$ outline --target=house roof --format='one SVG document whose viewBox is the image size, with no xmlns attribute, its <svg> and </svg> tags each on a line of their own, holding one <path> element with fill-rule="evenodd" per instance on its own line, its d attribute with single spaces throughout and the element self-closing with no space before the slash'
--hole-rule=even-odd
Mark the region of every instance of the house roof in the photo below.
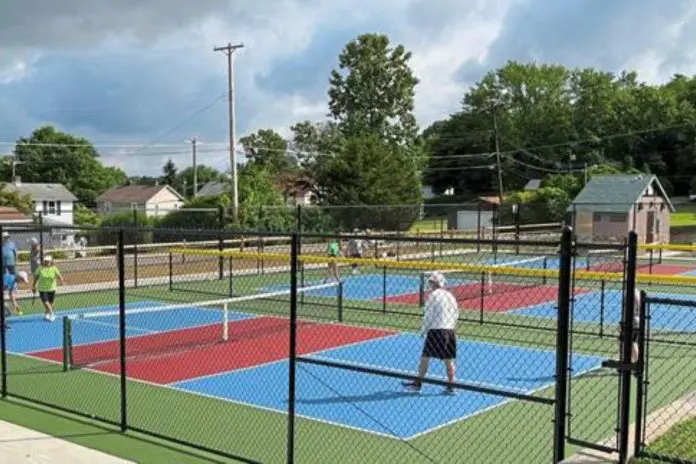
<svg viewBox="0 0 696 464">
<path fill-rule="evenodd" d="M 6 189 L 16 191 L 21 194 L 30 196 L 33 200 L 46 200 L 69 201 L 78 201 L 77 197 L 68 190 L 63 184 L 55 183 L 27 183 L 22 182 L 18 183 L 5 183 Z"/>
<path fill-rule="evenodd" d="M 118 204 L 141 203 L 147 202 L 161 191 L 167 189 L 183 201 L 184 199 L 181 195 L 168 185 L 153 186 L 132 185 L 116 187 L 107 190 L 95 199 L 100 202 L 109 202 Z"/>
<path fill-rule="evenodd" d="M 228 186 L 225 182 L 210 181 L 198 190 L 198 196 L 217 196 L 221 194 L 227 192 Z"/>
<path fill-rule="evenodd" d="M 633 206 L 645 193 L 648 187 L 652 185 L 658 194 L 664 198 L 671 211 L 675 210 L 665 191 L 656 176 L 647 174 L 638 175 L 615 175 L 593 176 L 585 187 L 574 200 L 567 212 L 582 210 L 596 212 L 628 212 Z"/>
<path fill-rule="evenodd" d="M 541 184 L 541 180 L 539 179 L 532 179 L 525 185 L 524 189 L 527 190 L 535 190 L 540 188 Z"/>
<path fill-rule="evenodd" d="M 4 206 L 0 206 L 0 222 L 5 223 L 10 222 L 27 221 L 31 221 L 32 218 L 24 214 L 15 208 L 11 207 Z"/>
</svg>

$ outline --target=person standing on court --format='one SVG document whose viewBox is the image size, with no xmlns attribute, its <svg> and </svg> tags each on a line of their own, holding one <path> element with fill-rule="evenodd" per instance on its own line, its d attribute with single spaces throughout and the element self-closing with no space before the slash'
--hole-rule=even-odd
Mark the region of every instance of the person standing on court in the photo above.
<svg viewBox="0 0 696 464">
<path fill-rule="evenodd" d="M 34 237 L 29 240 L 30 248 L 30 274 L 34 276 L 41 263 L 41 256 L 40 258 L 41 253 L 39 241 Z"/>
<path fill-rule="evenodd" d="M 433 272 L 428 279 L 430 294 L 426 300 L 421 335 L 426 336 L 418 371 L 418 380 L 411 382 L 404 382 L 403 385 L 408 391 L 419 392 L 422 386 L 422 380 L 427 374 L 430 358 L 437 358 L 444 362 L 447 372 L 447 377 L 450 384 L 444 389 L 443 394 L 453 395 L 455 391 L 452 385 L 455 378 L 455 363 L 457 352 L 456 327 L 459 316 L 459 307 L 456 299 L 452 293 L 444 288 L 446 281 L 444 276 L 439 272 Z"/>
<path fill-rule="evenodd" d="M 4 265 L 3 274 L 7 274 L 16 275 L 17 250 L 16 245 L 10 238 L 10 234 L 7 232 L 2 232 L 2 242 L 3 264 Z"/>
<path fill-rule="evenodd" d="M 31 292 L 36 293 L 38 287 L 40 297 L 45 309 L 45 313 L 44 318 L 48 321 L 53 322 L 55 318 L 53 306 L 58 283 L 64 286 L 64 281 L 59 270 L 55 265 L 51 256 L 46 254 L 43 259 L 43 265 L 38 268 L 34 276 L 34 280 Z"/>
</svg>

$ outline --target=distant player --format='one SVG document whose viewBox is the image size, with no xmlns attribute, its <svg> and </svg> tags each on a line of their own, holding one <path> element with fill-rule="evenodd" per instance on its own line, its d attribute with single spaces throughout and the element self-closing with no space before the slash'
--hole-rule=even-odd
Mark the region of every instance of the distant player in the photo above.
<svg viewBox="0 0 696 464">
<path fill-rule="evenodd" d="M 43 260 L 43 264 L 35 272 L 32 290 L 35 294 L 38 288 L 40 297 L 45 309 L 45 314 L 44 318 L 52 323 L 55 319 L 53 305 L 58 284 L 64 285 L 64 281 L 60 272 L 53 262 L 52 256 L 46 255 Z"/>
<path fill-rule="evenodd" d="M 443 361 L 446 367 L 449 384 L 442 393 L 449 395 L 454 395 L 455 391 L 452 385 L 455 377 L 455 362 L 457 354 L 456 326 L 459 318 L 459 305 L 453 294 L 445 289 L 445 278 L 440 272 L 433 272 L 428 279 L 430 294 L 425 303 L 425 311 L 421 331 L 421 335 L 426 337 L 418 370 L 418 379 L 413 382 L 404 382 L 403 384 L 409 391 L 420 392 L 423 379 L 427 373 L 430 359 L 434 357 Z"/>
<path fill-rule="evenodd" d="M 41 252 L 39 240 L 33 237 L 29 240 L 30 248 L 30 267 L 31 275 L 35 275 L 36 271 L 41 264 L 41 257 L 40 259 Z"/>
<path fill-rule="evenodd" d="M 3 263 L 4 269 L 2 270 L 4 274 L 9 273 L 13 275 L 16 274 L 17 250 L 16 244 L 12 241 L 8 232 L 2 232 L 2 243 Z"/>
<path fill-rule="evenodd" d="M 5 310 L 6 316 L 11 316 L 13 311 L 15 315 L 22 315 L 23 313 L 16 300 L 15 292 L 17 291 L 17 283 L 28 283 L 28 274 L 24 271 L 19 271 L 16 275 L 8 273 L 5 274 L 3 280 L 3 290 L 7 292 L 13 310 L 12 313 L 6 303 Z"/>
<path fill-rule="evenodd" d="M 327 249 L 327 253 L 329 258 L 336 258 L 343 257 L 341 250 L 341 244 L 339 239 L 332 238 L 329 242 Z M 336 280 L 336 281 L 340 281 L 340 277 L 338 269 L 338 263 L 331 261 L 328 265 L 328 277 L 327 281 L 332 278 Z"/>
<path fill-rule="evenodd" d="M 361 259 L 363 256 L 364 248 L 366 244 L 365 240 L 359 237 L 353 237 L 348 243 L 348 253 L 350 258 L 357 259 Z M 356 263 L 351 264 L 353 274 L 357 274 L 359 271 L 359 265 Z M 356 235 L 360 234 L 359 230 L 355 228 L 354 233 Z"/>
</svg>

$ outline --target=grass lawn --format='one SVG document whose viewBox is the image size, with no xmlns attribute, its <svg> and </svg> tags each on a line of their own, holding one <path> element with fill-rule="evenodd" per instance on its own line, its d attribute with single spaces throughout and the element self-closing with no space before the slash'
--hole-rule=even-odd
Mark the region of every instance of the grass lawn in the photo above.
<svg viewBox="0 0 696 464">
<path fill-rule="evenodd" d="M 677 211 L 671 214 L 670 222 L 671 226 L 689 226 L 693 225 L 696 226 L 696 203 L 686 203 L 682 204 L 676 205 Z"/>
<path fill-rule="evenodd" d="M 429 217 L 431 218 L 422 219 L 417 221 L 410 227 L 409 232 L 414 233 L 431 233 L 440 232 L 443 230 L 447 231 L 447 223 L 445 217 Z"/>
<path fill-rule="evenodd" d="M 647 451 L 677 458 L 696 461 L 696 419 L 692 419 L 678 424 L 672 428 L 665 434 L 647 447 Z M 640 460 L 637 462 L 650 462 L 647 460 Z"/>
<path fill-rule="evenodd" d="M 374 463 L 393 462 L 475 462 L 479 463 L 524 462 L 549 462 L 552 458 L 554 406 L 512 400 L 498 406 L 406 441 L 299 417 L 296 426 L 296 462 L 309 463 L 346 462 Z M 285 462 L 287 415 L 277 412 L 137 381 L 128 381 L 128 419 L 131 426 L 261 462 Z M 61 366 L 33 358 L 8 355 L 8 388 L 10 395 L 19 395 L 95 417 L 118 422 L 120 415 L 119 378 L 88 370 L 63 372 Z M 90 421 L 68 419 L 39 408 L 7 401 L 0 408 L 1 418 L 141 463 L 178 462 L 183 463 L 226 462 L 134 434 L 123 434 Z M 599 441 L 614 435 L 617 403 L 618 380 L 613 370 L 602 369 L 571 380 L 571 436 L 582 440 Z M 487 323 L 478 324 L 478 313 L 471 312 L 460 326 L 459 335 L 467 340 L 553 351 L 556 344 L 555 319 L 493 312 L 485 314 Z M 664 406 L 696 386 L 696 358 L 690 354 L 694 349 L 655 344 L 652 348 L 651 376 L 654 380 L 648 402 L 648 411 Z M 344 324 L 385 328 L 401 332 L 417 332 L 420 326 L 420 310 L 417 305 L 391 304 L 387 308 L 404 314 L 383 313 L 382 303 L 371 300 L 350 300 L 345 302 Z M 229 281 L 212 280 L 177 284 L 173 292 L 167 286 L 125 290 L 128 301 L 154 300 L 183 303 L 225 297 L 229 289 Z M 604 337 L 574 335 L 573 352 L 614 359 L 619 345 L 608 327 Z M 102 305 L 116 305 L 117 291 L 108 290 L 79 294 L 64 294 L 57 299 L 57 310 Z M 288 283 L 288 273 L 234 277 L 235 292 L 239 294 L 258 293 L 264 286 Z M 288 301 L 281 299 L 247 302 L 244 312 L 288 316 Z M 299 309 L 301 319 L 337 321 L 336 307 L 304 304 Z M 370 401 L 390 401 L 377 393 L 373 399 L 331 398 L 337 403 L 369 409 Z M 554 387 L 539 390 L 534 395 L 545 398 L 554 397 Z M 307 274 L 308 283 L 324 277 L 325 270 Z M 539 325 L 550 330 L 544 331 L 505 324 Z M 596 327 L 586 323 L 588 332 L 596 333 Z M 364 267 L 363 273 L 382 272 Z M 283 386 L 288 379 L 279 377 L 278 384 Z M 660 382 L 668 379 L 671 385 L 661 387 Z M 481 365 L 493 361 L 480 358 Z M 502 371 L 515 366 L 500 365 Z M 516 363 L 515 355 L 505 362 Z M 271 388 L 266 385 L 256 385 L 252 388 Z M 307 375 L 300 366 L 298 375 Z M 190 290 L 209 292 L 207 296 Z M 575 450 L 568 446 L 568 457 Z M 402 420 L 416 420 L 415 415 Z"/>
</svg>

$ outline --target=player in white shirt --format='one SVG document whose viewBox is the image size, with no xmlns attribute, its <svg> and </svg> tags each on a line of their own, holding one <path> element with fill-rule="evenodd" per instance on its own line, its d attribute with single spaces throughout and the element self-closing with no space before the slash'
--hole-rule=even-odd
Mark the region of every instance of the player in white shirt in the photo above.
<svg viewBox="0 0 696 464">
<path fill-rule="evenodd" d="M 411 382 L 404 382 L 403 385 L 410 391 L 419 392 L 424 378 L 428 370 L 430 358 L 436 358 L 442 360 L 446 366 L 448 381 L 453 384 L 455 376 L 455 363 L 457 351 L 456 328 L 459 316 L 459 306 L 456 299 L 452 293 L 445 289 L 445 278 L 440 272 L 434 272 L 429 276 L 428 283 L 431 291 L 425 303 L 425 311 L 422 324 L 421 335 L 426 337 L 418 370 L 418 380 Z M 442 392 L 446 394 L 455 394 L 454 388 L 450 385 Z"/>
</svg>

